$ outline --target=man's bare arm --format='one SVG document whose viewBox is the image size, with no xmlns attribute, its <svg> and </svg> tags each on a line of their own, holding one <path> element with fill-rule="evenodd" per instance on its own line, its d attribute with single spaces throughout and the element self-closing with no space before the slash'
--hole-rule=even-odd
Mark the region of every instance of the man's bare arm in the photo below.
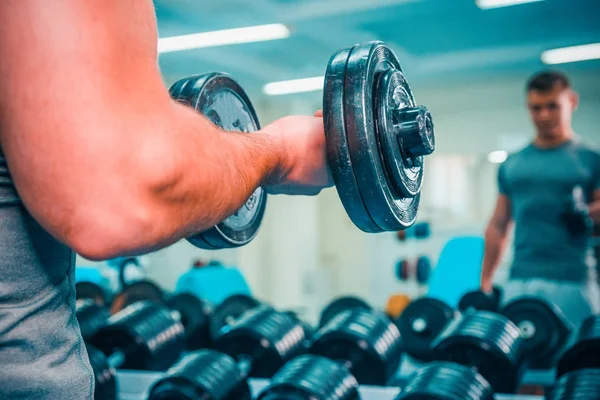
<svg viewBox="0 0 600 400">
<path fill-rule="evenodd" d="M 589 212 L 590 216 L 594 222 L 595 225 L 600 225 L 600 189 L 596 189 L 594 192 L 593 201 L 592 203 L 588 205 Z"/>
<path fill-rule="evenodd" d="M 485 246 L 481 280 L 482 290 L 489 292 L 492 290 L 492 284 L 493 276 L 498 267 L 506 247 L 508 232 L 511 224 L 510 205 L 509 198 L 501 193 L 498 197 L 495 209 L 486 229 L 485 234 Z"/>
<path fill-rule="evenodd" d="M 157 65 L 157 37 L 154 11 L 151 0 L 59 0 L 7 0 L 0 3 L 0 142 L 17 189 L 27 209 L 49 232 L 84 256 L 93 259 L 145 252 L 167 245 L 213 225 L 238 209 L 256 187 L 279 167 L 282 143 L 274 135 L 261 132 L 254 134 L 223 133 L 198 113 L 171 101 Z"/>
</svg>

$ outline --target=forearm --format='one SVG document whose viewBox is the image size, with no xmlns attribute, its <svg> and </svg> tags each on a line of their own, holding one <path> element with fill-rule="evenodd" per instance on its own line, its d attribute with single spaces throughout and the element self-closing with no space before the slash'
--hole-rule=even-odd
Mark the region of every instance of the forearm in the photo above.
<svg viewBox="0 0 600 400">
<path fill-rule="evenodd" d="M 595 201 L 588 205 L 588 209 L 589 215 L 594 222 L 595 226 L 596 225 L 600 224 L 600 200 L 595 200 Z"/>
<path fill-rule="evenodd" d="M 138 128 L 148 130 L 132 170 L 116 176 L 121 182 L 112 184 L 123 188 L 122 199 L 129 199 L 129 206 L 101 221 L 87 221 L 94 229 L 81 228 L 79 232 L 92 237 L 78 237 L 75 246 L 89 258 L 97 259 L 108 258 L 120 255 L 145 253 L 168 245 L 209 228 L 233 214 L 262 182 L 275 173 L 282 153 L 275 134 L 266 133 L 267 129 L 252 133 L 224 132 L 189 107 L 173 102 L 170 108 L 161 119 L 162 123 Z M 107 191 L 106 195 L 93 199 L 93 207 L 107 212 L 114 206 L 108 197 L 113 195 Z M 86 243 L 98 244 L 90 248 Z"/>
<path fill-rule="evenodd" d="M 495 226 L 491 225 L 487 229 L 485 235 L 484 257 L 483 260 L 481 278 L 482 284 L 490 284 L 499 265 L 506 246 L 506 231 Z"/>
</svg>

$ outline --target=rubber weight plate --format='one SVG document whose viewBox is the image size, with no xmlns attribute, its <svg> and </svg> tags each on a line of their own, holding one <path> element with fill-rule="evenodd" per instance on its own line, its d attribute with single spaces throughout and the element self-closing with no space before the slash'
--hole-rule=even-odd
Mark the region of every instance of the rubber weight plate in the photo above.
<svg viewBox="0 0 600 400">
<path fill-rule="evenodd" d="M 211 337 L 213 341 L 217 339 L 222 328 L 233 323 L 248 311 L 253 309 L 260 305 L 259 301 L 249 296 L 241 294 L 229 296 L 217 306 L 210 317 L 210 327 Z"/>
<path fill-rule="evenodd" d="M 439 300 L 432 298 L 424 297 L 412 301 L 402 312 L 396 322 L 402 337 L 405 351 L 410 355 L 420 361 L 431 361 L 435 359 L 435 355 L 432 350 L 431 344 L 434 340 L 452 320 L 455 316 L 455 312 L 450 306 Z"/>
<path fill-rule="evenodd" d="M 445 400 L 494 400 L 492 387 L 483 377 L 471 368 L 459 364 L 444 362 L 432 362 L 420 368 L 409 378 L 409 382 L 394 400 L 422 400 L 426 399 Z"/>
<path fill-rule="evenodd" d="M 150 301 L 159 304 L 163 304 L 165 301 L 165 295 L 163 291 L 159 286 L 152 282 L 147 280 L 140 280 L 129 285 L 122 289 L 115 297 L 111 306 L 111 314 L 115 314 L 133 304 L 142 301 Z"/>
<path fill-rule="evenodd" d="M 247 95 L 238 83 L 229 76 L 221 73 L 211 73 L 185 78 L 173 84 L 170 89 L 171 96 L 178 101 L 191 107 L 208 118 L 216 125 L 226 131 L 235 132 L 253 132 L 260 129 L 258 118 L 254 108 Z M 259 186 L 241 208 L 222 222 L 210 229 L 188 238 L 188 241 L 197 247 L 205 249 L 216 249 L 240 247 L 248 243 L 256 236 L 262 221 L 266 207 L 267 193 Z"/>
<path fill-rule="evenodd" d="M 344 296 L 333 300 L 330 304 L 325 307 L 321 313 L 319 325 L 321 328 L 337 315 L 344 311 L 353 309 L 357 308 L 367 310 L 371 310 L 371 306 L 366 302 L 358 297 L 348 296 Z"/>
<path fill-rule="evenodd" d="M 97 304 L 104 307 L 107 303 L 107 295 L 104 289 L 95 283 L 86 281 L 76 283 L 76 299 L 91 299 Z"/>
<path fill-rule="evenodd" d="M 325 77 L 324 112 L 329 159 L 333 177 L 343 204 L 353 222 L 361 229 L 368 232 L 404 230 L 415 222 L 419 203 L 423 172 L 423 156 L 432 152 L 434 147 L 433 125 L 431 116 L 424 107 L 416 107 L 412 93 L 395 55 L 379 41 L 339 51 L 331 58 Z"/>
<path fill-rule="evenodd" d="M 465 314 L 451 323 L 438 337 L 432 344 L 437 360 L 453 362 L 475 369 L 488 381 L 496 393 L 514 394 L 518 390 L 525 367 L 525 354 L 524 341 L 516 325 L 507 318 L 499 314 L 483 311 L 479 311 Z"/>
<path fill-rule="evenodd" d="M 260 393 L 256 400 L 306 400 L 310 399 L 337 400 L 360 400 L 358 389 L 359 385 L 355 378 L 344 365 L 320 356 L 310 355 L 301 355 L 286 363 L 272 378 L 269 386 Z"/>
<path fill-rule="evenodd" d="M 508 303 L 500 312 L 512 321 L 519 329 L 524 340 L 525 352 L 529 362 L 529 368 L 536 369 L 549 369 L 553 367 L 555 359 L 569 337 L 571 330 L 567 325 L 560 309 L 555 305 L 534 297 L 522 297 Z"/>
<path fill-rule="evenodd" d="M 573 341 L 563 355 L 561 356 L 557 366 L 557 378 L 569 372 L 577 370 L 593 368 L 600 368 L 600 315 L 592 315 L 584 320 L 578 332 Z"/>
<path fill-rule="evenodd" d="M 398 329 L 384 314 L 377 311 L 355 308 L 340 313 L 317 332 L 314 337 L 309 351 L 313 354 L 323 356 L 339 362 L 346 365 L 359 384 L 368 385 L 385 386 L 397 372 L 402 356 L 401 336 Z"/>
<path fill-rule="evenodd" d="M 583 369 L 568 373 L 561 377 L 556 383 L 549 394 L 546 396 L 546 400 L 596 400 L 600 399 L 600 369 Z"/>
</svg>

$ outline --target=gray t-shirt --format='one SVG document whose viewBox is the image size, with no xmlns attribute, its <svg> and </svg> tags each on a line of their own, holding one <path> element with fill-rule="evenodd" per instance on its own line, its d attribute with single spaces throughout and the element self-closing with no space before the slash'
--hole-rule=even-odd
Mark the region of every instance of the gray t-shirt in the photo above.
<svg viewBox="0 0 600 400">
<path fill-rule="evenodd" d="M 89 399 L 93 399 L 94 380 L 86 351 L 75 316 L 75 290 L 74 255 L 72 251 L 49 235 L 31 216 L 23 205 L 14 186 L 0 148 L 0 399 Z"/>
<path fill-rule="evenodd" d="M 590 238 L 571 236 L 561 219 L 561 214 L 565 209 L 565 204 L 575 185 L 580 185 L 583 189 L 588 202 L 592 200 L 594 190 L 600 189 L 600 153 L 577 140 L 571 140 L 558 147 L 550 149 L 542 149 L 531 144 L 520 151 L 509 156 L 499 169 L 498 174 L 499 193 L 509 196 L 512 216 L 515 222 L 514 243 L 514 256 L 510 276 L 518 279 L 539 278 L 548 280 L 584 282 L 596 279 L 595 267 Z"/>
</svg>

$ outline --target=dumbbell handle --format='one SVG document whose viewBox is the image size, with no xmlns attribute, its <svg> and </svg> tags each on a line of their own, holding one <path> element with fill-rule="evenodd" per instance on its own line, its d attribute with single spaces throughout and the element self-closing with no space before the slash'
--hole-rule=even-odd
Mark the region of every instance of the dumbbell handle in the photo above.
<svg viewBox="0 0 600 400">
<path fill-rule="evenodd" d="M 432 117 L 428 110 L 423 105 L 418 107 L 394 109 L 390 111 L 393 119 L 393 126 L 394 132 L 398 137 L 401 147 L 412 157 L 418 157 L 428 155 L 434 151 L 433 134 L 433 126 Z"/>
</svg>

